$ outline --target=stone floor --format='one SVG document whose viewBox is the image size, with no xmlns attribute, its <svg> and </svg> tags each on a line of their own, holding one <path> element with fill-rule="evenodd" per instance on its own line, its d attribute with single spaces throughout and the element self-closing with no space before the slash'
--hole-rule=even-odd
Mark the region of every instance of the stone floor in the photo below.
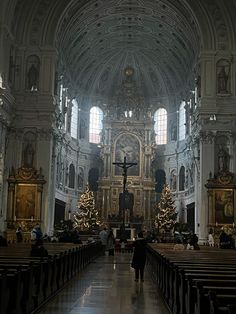
<svg viewBox="0 0 236 314">
<path fill-rule="evenodd" d="M 62 314 L 66 313 L 71 314 L 135 314 L 170 314 L 165 305 L 162 299 L 147 272 L 145 274 L 144 283 L 134 282 L 134 271 L 130 266 L 131 255 L 128 253 L 117 253 L 114 257 L 110 256 L 105 256 L 101 257 L 88 266 L 83 272 L 74 279 L 44 307 L 37 313 L 46 314 Z"/>
</svg>

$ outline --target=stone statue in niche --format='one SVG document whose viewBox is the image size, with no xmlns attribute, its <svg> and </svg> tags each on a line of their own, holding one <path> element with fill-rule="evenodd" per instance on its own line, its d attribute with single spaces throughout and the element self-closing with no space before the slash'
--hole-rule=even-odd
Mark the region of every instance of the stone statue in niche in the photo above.
<svg viewBox="0 0 236 314">
<path fill-rule="evenodd" d="M 221 145 L 218 153 L 218 166 L 219 172 L 227 172 L 229 169 L 229 155 L 226 149 L 222 146 Z"/>
<path fill-rule="evenodd" d="M 217 93 L 220 94 L 225 94 L 229 93 L 229 81 L 230 65 L 228 60 L 221 59 L 217 64 Z"/>
<path fill-rule="evenodd" d="M 224 65 L 223 67 L 222 65 L 221 69 L 218 74 L 218 93 L 226 93 L 228 92 L 227 87 L 228 75 L 226 73 Z"/>
<path fill-rule="evenodd" d="M 28 71 L 27 76 L 27 89 L 32 91 L 36 91 L 38 90 L 38 86 L 39 74 L 37 67 L 36 68 L 35 64 L 32 64 Z"/>
</svg>

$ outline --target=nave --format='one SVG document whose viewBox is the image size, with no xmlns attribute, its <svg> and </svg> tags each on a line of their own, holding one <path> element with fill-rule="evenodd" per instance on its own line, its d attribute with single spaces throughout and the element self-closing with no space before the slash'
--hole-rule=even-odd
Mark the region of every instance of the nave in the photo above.
<svg viewBox="0 0 236 314">
<path fill-rule="evenodd" d="M 102 256 L 95 260 L 90 264 L 77 276 L 60 292 L 48 303 L 36 313 L 43 314 L 111 314 L 131 313 L 140 314 L 168 314 L 169 312 L 164 303 L 155 285 L 149 275 L 146 268 L 144 283 L 138 283 L 134 281 L 134 271 L 130 266 L 131 254 L 127 253 L 118 253 L 114 256 Z"/>
</svg>

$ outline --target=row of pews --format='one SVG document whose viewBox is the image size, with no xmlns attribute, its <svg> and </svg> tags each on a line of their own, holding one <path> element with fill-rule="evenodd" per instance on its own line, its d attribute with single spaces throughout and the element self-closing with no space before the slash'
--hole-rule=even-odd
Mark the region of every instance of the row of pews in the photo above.
<svg viewBox="0 0 236 314">
<path fill-rule="evenodd" d="M 150 244 L 148 247 L 148 268 L 155 282 L 156 282 L 171 313 L 178 314 L 201 314 L 205 313 L 216 314 L 236 314 L 236 250 L 224 250 L 216 248 L 203 247 L 199 250 L 195 251 L 191 250 L 178 251 L 173 249 L 173 245 L 157 244 Z"/>
<path fill-rule="evenodd" d="M 44 258 L 30 257 L 31 245 L 22 243 L 16 244 L 11 244 L 7 247 L 0 247 L 0 314 L 27 314 L 35 311 L 52 297 L 70 281 L 75 276 L 89 264 L 94 259 L 101 254 L 101 242 L 97 242 L 84 245 L 77 245 L 69 243 L 48 243 L 44 245 L 50 255 Z"/>
</svg>

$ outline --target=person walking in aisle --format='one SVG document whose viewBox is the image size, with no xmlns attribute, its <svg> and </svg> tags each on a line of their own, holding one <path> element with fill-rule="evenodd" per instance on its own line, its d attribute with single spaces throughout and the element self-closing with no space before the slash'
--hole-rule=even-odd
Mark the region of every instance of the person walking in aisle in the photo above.
<svg viewBox="0 0 236 314">
<path fill-rule="evenodd" d="M 133 256 L 132 260 L 131 267 L 135 269 L 135 280 L 136 282 L 139 281 L 139 277 L 142 283 L 144 280 L 144 271 L 146 260 L 146 241 L 143 236 L 143 233 L 139 231 L 138 236 L 133 245 L 134 247 Z"/>
<path fill-rule="evenodd" d="M 108 234 L 107 241 L 107 249 L 109 253 L 109 256 L 114 256 L 115 242 L 114 233 L 113 235 L 113 231 L 114 230 L 110 229 Z"/>
<path fill-rule="evenodd" d="M 108 235 L 107 230 L 104 226 L 104 228 L 99 234 L 100 239 L 102 244 L 103 251 L 103 255 L 105 255 L 107 244 L 107 239 Z"/>
</svg>

